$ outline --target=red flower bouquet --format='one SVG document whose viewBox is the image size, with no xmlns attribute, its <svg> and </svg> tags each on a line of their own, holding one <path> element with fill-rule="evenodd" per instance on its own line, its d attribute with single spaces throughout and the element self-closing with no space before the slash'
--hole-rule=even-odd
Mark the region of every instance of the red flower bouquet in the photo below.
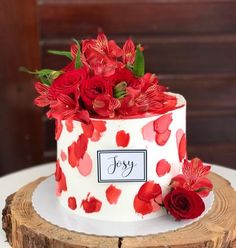
<svg viewBox="0 0 236 248">
<path fill-rule="evenodd" d="M 67 56 L 71 61 L 68 65 L 60 70 L 45 70 L 35 71 L 41 81 L 35 84 L 35 88 L 40 95 L 35 100 L 36 105 L 42 107 L 49 106 L 50 109 L 46 115 L 50 118 L 54 118 L 60 120 L 72 119 L 87 123 L 89 122 L 89 117 L 118 118 L 125 118 L 129 116 L 141 115 L 147 113 L 163 113 L 167 111 L 175 109 L 177 101 L 175 96 L 168 94 L 166 87 L 159 85 L 156 74 L 144 73 L 144 60 L 143 49 L 141 45 L 135 46 L 132 40 L 128 39 L 121 48 L 116 44 L 114 40 L 110 40 L 101 32 L 96 39 L 82 40 L 81 45 L 76 41 L 71 47 L 70 52 L 54 51 L 48 51 L 54 54 Z"/>
<path fill-rule="evenodd" d="M 136 116 L 145 116 L 149 113 L 156 114 L 165 114 L 152 123 L 156 145 L 165 146 L 170 136 L 169 127 L 173 121 L 172 115 L 167 112 L 177 108 L 177 97 L 167 92 L 167 88 L 159 84 L 157 76 L 149 72 L 145 72 L 143 48 L 140 44 L 136 46 L 131 39 L 126 40 L 123 47 L 119 47 L 114 40 L 108 40 L 104 33 L 100 33 L 96 39 L 85 39 L 80 42 L 75 41 L 71 46 L 70 51 L 48 51 L 53 54 L 66 56 L 70 61 L 65 67 L 58 70 L 45 69 L 34 72 L 40 80 L 35 83 L 35 88 L 39 95 L 35 100 L 35 104 L 40 107 L 50 107 L 47 116 L 56 120 L 56 140 L 60 136 L 62 129 L 61 120 L 65 120 L 65 124 L 68 131 L 73 129 L 73 120 L 80 121 L 84 132 L 68 148 L 68 161 L 72 168 L 77 167 L 81 174 L 85 176 L 90 173 L 92 166 L 91 158 L 86 154 L 88 141 L 98 141 L 106 128 L 102 120 L 96 120 L 91 118 L 128 118 Z M 145 215 L 157 211 L 163 206 L 175 219 L 190 219 L 198 217 L 204 211 L 205 207 L 202 197 L 207 196 L 213 187 L 211 181 L 206 177 L 210 170 L 210 166 L 203 164 L 200 159 L 196 158 L 190 161 L 184 160 L 186 149 L 186 137 L 182 130 L 178 130 L 176 136 L 179 153 L 179 162 L 183 162 L 182 173 L 172 178 L 168 194 L 163 195 L 161 186 L 153 181 L 146 181 L 140 188 L 133 200 L 133 206 L 136 212 Z M 89 195 L 82 201 L 81 205 L 86 213 L 97 212 L 101 207 L 101 202 L 93 196 Z M 55 176 L 58 185 L 58 193 L 65 191 L 67 187 L 64 175 L 58 159 Z M 131 136 L 122 129 L 116 134 L 116 143 L 118 147 L 127 147 Z M 171 167 L 167 160 L 161 159 L 156 166 L 156 172 L 159 177 L 163 176 L 170 171 Z M 116 187 L 110 186 L 105 193 L 110 204 L 116 203 L 121 193 Z M 77 208 L 75 199 L 71 196 L 68 200 L 68 204 L 71 209 Z M 61 153 L 62 160 L 67 155 Z"/>
</svg>

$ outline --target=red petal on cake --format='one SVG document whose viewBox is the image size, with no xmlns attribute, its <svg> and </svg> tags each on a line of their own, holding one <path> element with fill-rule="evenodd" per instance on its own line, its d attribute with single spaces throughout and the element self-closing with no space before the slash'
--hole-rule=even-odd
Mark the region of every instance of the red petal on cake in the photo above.
<svg viewBox="0 0 236 248">
<path fill-rule="evenodd" d="M 167 114 L 160 117 L 156 120 L 155 120 L 153 124 L 154 126 L 154 130 L 158 133 L 165 133 L 168 129 L 173 119 L 172 118 L 172 114 L 170 113 L 171 114 Z"/>
<path fill-rule="evenodd" d="M 154 183 L 154 181 L 148 181 L 143 184 L 139 190 L 138 195 L 138 196 L 140 200 L 148 202 L 149 201 L 152 199 L 156 198 L 158 195 L 162 194 L 162 192 L 161 188 L 159 184 Z"/>
<path fill-rule="evenodd" d="M 156 135 L 155 139 L 156 143 L 160 146 L 164 146 L 167 142 L 170 136 L 171 132 L 170 130 L 167 130 L 163 133 L 156 133 Z"/>
<path fill-rule="evenodd" d="M 96 130 L 94 130 L 93 135 L 91 138 L 91 141 L 96 142 L 100 140 L 101 136 L 100 132 L 99 132 Z"/>
<path fill-rule="evenodd" d="M 183 130 L 182 129 L 178 129 L 176 133 L 176 138 L 178 150 L 179 160 L 181 162 L 185 156 L 186 154 L 186 136 Z"/>
<path fill-rule="evenodd" d="M 88 138 L 83 134 L 81 134 L 78 139 L 76 145 L 75 153 L 78 160 L 84 157 L 84 155 L 87 149 L 88 142 Z"/>
<path fill-rule="evenodd" d="M 59 140 L 63 127 L 62 122 L 61 120 L 57 120 L 56 118 L 55 123 L 55 140 Z"/>
<path fill-rule="evenodd" d="M 104 121 L 99 121 L 93 120 L 92 122 L 94 127 L 97 131 L 101 133 L 101 132 L 105 132 L 106 130 L 106 122 Z"/>
<path fill-rule="evenodd" d="M 69 119 L 65 120 L 65 122 L 66 128 L 68 132 L 72 132 L 74 127 L 73 123 L 73 119 Z"/>
<path fill-rule="evenodd" d="M 65 174 L 62 172 L 60 181 L 59 182 L 59 186 L 62 191 L 67 191 L 67 186 Z"/>
<path fill-rule="evenodd" d="M 162 195 L 160 195 L 154 199 L 153 198 L 150 202 L 153 208 L 153 212 L 159 211 L 161 209 L 162 201 Z"/>
<path fill-rule="evenodd" d="M 112 185 L 111 185 L 107 188 L 106 193 L 106 197 L 109 203 L 112 204 L 116 204 L 120 196 L 121 192 L 121 190 Z"/>
<path fill-rule="evenodd" d="M 153 122 L 154 121 L 150 122 L 144 126 L 143 125 L 142 132 L 143 138 L 144 140 L 148 140 L 149 142 L 153 142 L 155 139 L 156 132 L 154 130 L 154 126 Z"/>
<path fill-rule="evenodd" d="M 139 199 L 138 195 L 136 195 L 134 199 L 134 204 L 133 202 L 134 208 L 136 212 L 141 214 L 144 215 L 151 213 L 153 210 L 152 204 L 149 202 L 143 201 Z"/>
<path fill-rule="evenodd" d="M 89 193 L 87 197 L 85 200 L 82 200 L 81 207 L 83 207 L 84 211 L 87 213 L 99 212 L 101 208 L 102 204 L 103 203 L 94 197 L 89 197 Z"/>
<path fill-rule="evenodd" d="M 94 127 L 91 121 L 89 124 L 81 123 L 81 126 L 83 130 L 84 135 L 88 138 L 91 138 L 93 135 L 94 129 Z"/>
<path fill-rule="evenodd" d="M 125 133 L 125 131 L 123 130 L 121 130 L 117 132 L 116 136 L 116 140 L 117 146 L 127 147 L 129 143 L 130 137 L 129 133 Z"/>
<path fill-rule="evenodd" d="M 156 172 L 159 177 L 161 177 L 170 172 L 171 166 L 165 159 L 163 159 L 159 161 L 156 166 Z"/>
<path fill-rule="evenodd" d="M 63 162 L 67 159 L 67 157 L 66 153 L 62 150 L 61 149 L 61 154 L 60 155 Z"/>
<path fill-rule="evenodd" d="M 56 170 L 54 176 L 55 174 L 55 179 L 56 181 L 60 181 L 62 172 L 60 165 L 60 161 L 58 160 L 57 159 L 56 166 Z"/>
<path fill-rule="evenodd" d="M 62 192 L 62 189 L 61 189 L 58 181 L 56 184 L 56 196 L 60 196 Z"/>
<path fill-rule="evenodd" d="M 73 168 L 78 165 L 79 159 L 77 159 L 76 153 L 75 149 L 76 151 L 76 142 L 73 142 L 68 148 L 68 161 L 69 163 Z"/>
<path fill-rule="evenodd" d="M 179 159 L 180 163 L 185 157 L 186 151 L 186 135 L 184 134 L 181 139 L 179 146 Z"/>
<path fill-rule="evenodd" d="M 69 197 L 68 200 L 68 207 L 73 210 L 75 210 L 77 207 L 76 198 L 74 197 Z"/>
<path fill-rule="evenodd" d="M 81 175 L 86 176 L 87 176 L 91 173 L 92 167 L 92 161 L 88 153 L 85 153 L 83 159 L 80 159 L 77 167 Z"/>
</svg>

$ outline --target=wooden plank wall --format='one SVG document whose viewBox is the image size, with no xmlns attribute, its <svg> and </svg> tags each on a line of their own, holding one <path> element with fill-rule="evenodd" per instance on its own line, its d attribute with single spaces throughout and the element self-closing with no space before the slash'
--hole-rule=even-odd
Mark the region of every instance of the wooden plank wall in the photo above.
<svg viewBox="0 0 236 248">
<path fill-rule="evenodd" d="M 0 15 L 0 97 L 0 171 L 0 175 L 41 163 L 43 152 L 42 142 L 43 136 L 41 130 L 41 121 L 39 112 L 32 104 L 33 100 L 36 95 L 33 86 L 33 77 L 24 73 L 19 73 L 19 66 L 35 67 L 39 67 L 39 37 L 37 28 L 36 9 L 36 5 L 34 0 L 24 0 L 20 1 L 10 0 L 1 0 Z"/>
<path fill-rule="evenodd" d="M 129 35 L 136 42 L 140 42 L 144 45 L 147 70 L 155 72 L 159 75 L 161 83 L 170 86 L 171 91 L 178 92 L 184 95 L 188 102 L 187 123 L 188 150 L 190 159 L 194 156 L 199 156 L 205 161 L 219 164 L 236 169 L 236 28 L 236 0 L 158 0 L 154 1 L 128 0 L 109 0 L 38 0 L 38 14 L 40 29 L 41 58 L 43 67 L 58 68 L 65 66 L 66 60 L 47 54 L 47 49 L 68 49 L 72 38 L 94 37 L 99 29 L 105 31 L 109 38 L 114 38 L 122 43 Z M 55 144 L 52 140 L 52 123 L 48 123 L 45 118 L 45 133 L 48 138 L 45 142 L 45 157 L 49 160 L 55 157 Z"/>
</svg>

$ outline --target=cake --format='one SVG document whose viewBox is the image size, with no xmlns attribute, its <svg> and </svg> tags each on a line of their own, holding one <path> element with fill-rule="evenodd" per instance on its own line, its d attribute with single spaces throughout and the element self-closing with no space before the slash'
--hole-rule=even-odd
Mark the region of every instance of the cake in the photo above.
<svg viewBox="0 0 236 248">
<path fill-rule="evenodd" d="M 140 221 L 152 218 L 157 218 L 168 213 L 178 219 L 190 219 L 199 216 L 204 210 L 204 203 L 201 198 L 208 195 L 212 188 L 212 184 L 206 176 L 209 172 L 211 166 L 203 164 L 198 157 L 187 161 L 186 144 L 186 102 L 183 96 L 169 92 L 167 88 L 159 84 L 157 76 L 151 73 L 145 73 L 143 49 L 141 45 L 135 46 L 130 37 L 121 48 L 112 40 L 108 40 L 104 33 L 100 33 L 96 39 L 90 39 L 82 40 L 81 44 L 75 39 L 70 51 L 48 51 L 53 54 L 66 56 L 71 60 L 69 64 L 60 70 L 40 70 L 35 72 L 41 80 L 35 84 L 36 91 L 40 94 L 35 100 L 36 105 L 42 107 L 49 106 L 48 117 L 56 120 L 57 159 L 55 174 L 55 185 L 58 202 L 65 208 L 65 214 L 70 211 L 77 215 L 82 217 L 108 221 Z"/>
</svg>

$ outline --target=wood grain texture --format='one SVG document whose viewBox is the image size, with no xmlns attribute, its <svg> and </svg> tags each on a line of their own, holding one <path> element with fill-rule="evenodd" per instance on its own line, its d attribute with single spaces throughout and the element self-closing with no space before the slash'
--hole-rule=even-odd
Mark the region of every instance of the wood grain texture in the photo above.
<svg viewBox="0 0 236 248">
<path fill-rule="evenodd" d="M 227 37 L 223 36 L 211 36 L 209 37 L 195 36 L 190 39 L 187 37 L 176 38 L 175 36 L 169 37 L 148 36 L 144 35 L 139 37 L 133 37 L 136 43 L 140 43 L 144 46 L 145 62 L 146 70 L 160 74 L 194 74 L 235 73 L 236 55 L 236 35 L 231 35 Z M 59 39 L 43 39 L 41 45 L 42 55 L 43 53 L 42 61 L 42 65 L 47 67 L 62 68 L 65 64 L 67 60 L 62 57 L 56 58 L 52 55 L 47 53 L 47 51 L 52 49 L 61 50 L 70 50 L 71 39 L 64 39 L 63 36 Z M 126 37 L 115 37 L 116 40 L 120 40 L 119 44 L 122 44 Z M 80 39 L 82 37 L 78 37 L 79 32 L 75 37 Z M 109 38 L 113 38 L 110 35 Z"/>
<path fill-rule="evenodd" d="M 109 34 L 122 34 L 129 35 L 142 34 L 146 35 L 151 34 L 165 35 L 194 34 L 206 34 L 229 33 L 235 32 L 236 20 L 236 1 L 213 1 L 209 0 L 201 1 L 164 1 L 106 1 L 102 0 L 96 1 L 73 1 L 75 0 L 59 1 L 55 0 L 45 1 L 40 0 L 39 2 L 39 19 L 41 24 L 41 33 L 43 37 L 73 37 L 79 34 L 83 36 L 92 35 L 93 37 L 99 27 Z"/>
<path fill-rule="evenodd" d="M 7 200 L 5 209 L 3 211 L 3 225 L 9 241 L 13 248 L 54 248 L 52 247 L 69 248 L 96 247 L 143 248 L 147 247 L 158 248 L 164 247 L 183 248 L 191 247 L 192 248 L 220 248 L 224 247 L 231 248 L 235 247 L 236 243 L 236 213 L 235 209 L 236 199 L 236 194 L 230 185 L 228 181 L 211 172 L 210 177 L 214 184 L 215 199 L 212 208 L 209 213 L 198 221 L 184 228 L 178 230 L 156 235 L 137 237 L 116 238 L 99 236 L 87 235 L 69 231 L 58 227 L 51 224 L 39 217 L 32 207 L 31 199 L 32 193 L 37 185 L 46 178 L 41 178 L 25 186 Z"/>
<path fill-rule="evenodd" d="M 24 66 L 31 68 L 39 67 L 39 52 L 38 35 L 36 17 L 36 5 L 34 0 L 25 0 L 21 1 L 9 0 L 2 0 L 0 10 L 0 48 L 1 52 L 0 61 L 0 116 L 1 123 L 0 128 L 0 175 L 42 162 L 42 136 L 41 129 L 42 125 L 39 112 L 33 107 L 33 101 L 35 94 L 32 77 L 24 73 L 19 73 L 19 67 Z"/>
</svg>

